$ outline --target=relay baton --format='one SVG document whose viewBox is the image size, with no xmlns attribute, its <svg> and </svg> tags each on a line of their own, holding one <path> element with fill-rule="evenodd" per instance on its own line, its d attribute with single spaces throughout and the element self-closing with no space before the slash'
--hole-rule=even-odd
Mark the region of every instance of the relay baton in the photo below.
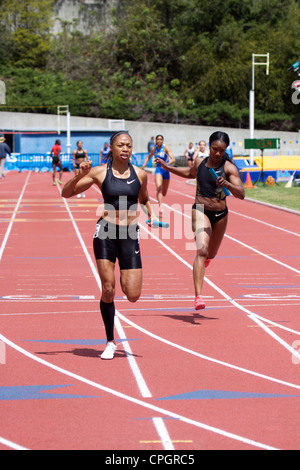
<svg viewBox="0 0 300 470">
<path fill-rule="evenodd" d="M 210 172 L 214 177 L 216 180 L 218 177 L 218 176 L 214 169 L 212 168 L 209 169 Z M 225 187 L 221 187 L 222 191 L 224 192 L 226 196 L 230 196 L 230 194 L 229 190 Z"/>
<path fill-rule="evenodd" d="M 169 228 L 169 224 L 167 223 L 166 223 L 159 221 L 155 221 L 155 220 L 151 222 L 152 221 L 148 220 L 147 219 L 146 224 L 150 224 L 152 227 L 156 227 Z"/>
</svg>

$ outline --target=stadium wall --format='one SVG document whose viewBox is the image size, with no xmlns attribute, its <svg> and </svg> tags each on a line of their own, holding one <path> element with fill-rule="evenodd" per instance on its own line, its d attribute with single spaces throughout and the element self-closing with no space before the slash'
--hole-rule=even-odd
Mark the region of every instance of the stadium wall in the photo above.
<svg viewBox="0 0 300 470">
<path fill-rule="evenodd" d="M 75 150 L 77 140 L 83 140 L 84 146 L 89 153 L 97 153 L 114 130 L 124 128 L 130 132 L 133 138 L 134 146 L 134 151 L 140 153 L 147 152 L 147 144 L 151 137 L 161 133 L 164 137 L 166 142 L 171 148 L 175 156 L 182 156 L 190 141 L 197 142 L 202 139 L 207 141 L 212 132 L 220 130 L 228 133 L 230 138 L 234 155 L 249 155 L 249 150 L 244 150 L 244 139 L 249 137 L 249 129 L 227 128 L 148 122 L 130 121 L 116 122 L 106 119 L 71 116 L 70 120 L 71 142 L 71 149 Z M 58 134 L 58 115 L 42 114 L 20 113 L 0 112 L 0 133 L 4 134 L 13 151 L 21 153 L 30 149 L 46 153 L 50 151 L 55 139 L 60 138 L 62 142 L 63 151 L 66 151 L 67 116 L 60 116 L 59 128 L 62 133 Z M 255 131 L 255 138 L 280 138 L 280 150 L 264 150 L 264 156 L 283 155 L 300 155 L 300 132 L 281 132 L 266 130 Z M 260 150 L 254 150 L 254 156 L 260 156 Z"/>
</svg>

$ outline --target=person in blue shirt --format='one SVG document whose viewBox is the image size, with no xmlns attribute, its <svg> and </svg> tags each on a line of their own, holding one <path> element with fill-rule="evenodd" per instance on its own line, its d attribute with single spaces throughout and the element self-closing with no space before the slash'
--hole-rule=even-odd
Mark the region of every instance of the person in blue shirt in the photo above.
<svg viewBox="0 0 300 470">
<path fill-rule="evenodd" d="M 168 190 L 170 179 L 170 174 L 168 170 L 164 169 L 160 163 L 157 163 L 156 166 L 155 175 L 156 193 L 159 206 L 159 214 L 161 215 L 163 211 L 162 208 L 162 200 L 163 196 L 166 196 Z M 142 169 L 145 168 L 150 158 L 154 157 L 154 159 L 158 158 L 171 165 L 175 163 L 175 158 L 172 153 L 169 147 L 164 144 L 164 137 L 161 135 L 156 135 L 156 144 L 151 150 L 149 154 L 146 158 L 144 164 L 142 165 Z"/>
<path fill-rule="evenodd" d="M 99 159 L 99 161 L 101 165 L 107 163 L 107 160 L 109 152 L 109 147 L 107 142 L 105 142 L 104 145 L 103 149 L 100 150 Z"/>
<path fill-rule="evenodd" d="M 5 161 L 7 154 L 10 155 L 11 155 L 11 151 L 9 147 L 5 142 L 5 138 L 3 137 L 4 136 L 0 137 L 0 178 L 1 180 L 4 179 L 4 167 Z"/>
</svg>

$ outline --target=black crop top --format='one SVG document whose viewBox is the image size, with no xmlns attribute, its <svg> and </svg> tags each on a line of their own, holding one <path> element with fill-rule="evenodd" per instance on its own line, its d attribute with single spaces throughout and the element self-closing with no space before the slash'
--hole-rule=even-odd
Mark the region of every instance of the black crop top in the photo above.
<svg viewBox="0 0 300 470">
<path fill-rule="evenodd" d="M 139 192 L 141 187 L 141 184 L 132 164 L 129 161 L 130 174 L 129 178 L 125 179 L 115 177 L 111 166 L 111 162 L 108 162 L 106 172 L 106 176 L 102 184 L 102 193 L 104 200 L 106 210 L 112 209 L 112 205 L 115 210 L 125 210 L 134 209 L 130 206 L 137 205 Z"/>
<path fill-rule="evenodd" d="M 78 149 L 75 154 L 75 158 L 77 159 L 81 158 L 85 158 L 85 154 L 84 150 L 79 151 Z"/>
<path fill-rule="evenodd" d="M 209 157 L 207 157 L 199 164 L 197 171 L 197 188 L 196 195 L 201 197 L 214 198 L 220 200 L 227 198 L 225 194 L 222 190 L 222 188 L 217 186 L 216 181 L 212 174 L 210 173 L 209 168 L 205 165 Z M 224 168 L 226 160 L 223 157 L 221 165 L 217 168 L 215 168 L 216 173 L 220 176 L 227 180 L 226 175 Z"/>
</svg>

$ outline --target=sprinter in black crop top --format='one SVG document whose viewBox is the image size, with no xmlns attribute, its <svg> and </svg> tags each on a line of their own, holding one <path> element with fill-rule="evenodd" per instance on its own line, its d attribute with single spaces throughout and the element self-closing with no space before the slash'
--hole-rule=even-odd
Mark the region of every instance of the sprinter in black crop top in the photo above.
<svg viewBox="0 0 300 470">
<path fill-rule="evenodd" d="M 169 166 L 164 162 L 160 161 L 163 167 L 173 173 L 186 178 L 197 178 L 197 186 L 195 202 L 192 208 L 192 226 L 195 237 L 197 252 L 193 267 L 193 274 L 195 293 L 195 309 L 197 310 L 205 308 L 205 303 L 202 296 L 202 291 L 205 269 L 216 255 L 220 246 L 226 230 L 228 215 L 228 209 L 226 203 L 226 196 L 222 188 L 226 187 L 235 198 L 243 199 L 245 195 L 244 188 L 237 169 L 233 162 L 229 159 L 226 153 L 226 149 L 230 144 L 229 136 L 225 133 L 220 131 L 212 134 L 209 140 L 210 147 L 209 152 L 209 157 L 196 157 L 193 167 L 177 168 Z M 208 169 L 213 168 L 219 176 L 216 181 Z"/>
<path fill-rule="evenodd" d="M 128 162 L 130 171 L 129 178 L 119 178 L 114 175 L 111 160 L 107 164 L 105 179 L 102 184 L 102 193 L 104 200 L 106 210 L 108 210 L 112 207 L 116 210 L 128 210 L 134 206 L 137 207 L 139 193 L 141 188 L 141 183 L 131 162 Z"/>
<path fill-rule="evenodd" d="M 78 175 L 79 171 L 79 166 L 82 162 L 87 161 L 88 161 L 88 155 L 87 151 L 83 148 L 83 141 L 79 140 L 76 145 L 77 145 L 77 149 L 73 151 L 72 156 L 72 162 L 73 170 L 75 175 Z M 78 194 L 77 193 L 77 198 L 85 198 L 85 193 L 83 192 Z"/>
<path fill-rule="evenodd" d="M 115 308 L 114 304 L 115 290 L 115 263 L 118 258 L 121 277 L 121 288 L 129 301 L 134 302 L 140 297 L 142 285 L 142 267 L 139 240 L 139 227 L 137 221 L 137 206 L 139 201 L 147 214 L 150 220 L 157 220 L 149 199 L 147 187 L 147 175 L 145 171 L 132 165 L 130 161 L 132 153 L 132 138 L 127 132 L 121 131 L 113 134 L 110 139 L 110 152 L 108 156 L 108 163 L 100 166 L 92 167 L 92 161 L 83 162 L 79 166 L 79 173 L 66 183 L 62 192 L 62 196 L 68 198 L 81 193 L 89 188 L 94 184 L 101 190 L 104 200 L 104 211 L 102 217 L 98 220 L 93 240 L 94 252 L 102 286 L 102 295 L 100 303 L 100 308 L 105 327 L 107 343 L 104 351 L 101 356 L 102 359 L 113 359 L 117 347 L 114 338 L 114 322 Z"/>
</svg>

